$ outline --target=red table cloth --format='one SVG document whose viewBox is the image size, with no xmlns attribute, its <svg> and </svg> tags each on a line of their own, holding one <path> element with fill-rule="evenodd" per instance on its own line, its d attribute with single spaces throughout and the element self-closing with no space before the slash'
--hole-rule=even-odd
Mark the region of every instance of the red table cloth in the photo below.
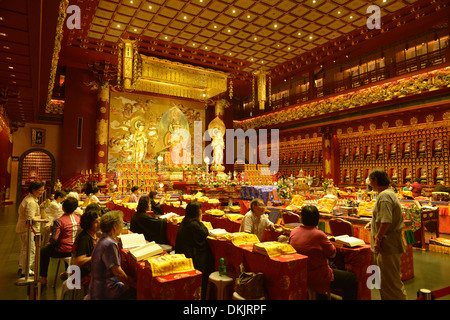
<svg viewBox="0 0 450 320">
<path fill-rule="evenodd" d="M 238 247 L 227 241 L 215 239 L 209 239 L 209 243 L 214 255 L 216 269 L 218 269 L 220 258 L 224 258 L 227 269 L 227 275 L 235 279 L 239 274 L 239 266 L 242 262 L 245 271 L 260 272 L 264 273 L 264 282 L 268 300 L 305 300 L 307 297 L 307 257 L 299 254 L 292 254 L 279 256 L 271 258 L 267 256 L 253 251 L 253 245 L 242 245 Z"/>
</svg>

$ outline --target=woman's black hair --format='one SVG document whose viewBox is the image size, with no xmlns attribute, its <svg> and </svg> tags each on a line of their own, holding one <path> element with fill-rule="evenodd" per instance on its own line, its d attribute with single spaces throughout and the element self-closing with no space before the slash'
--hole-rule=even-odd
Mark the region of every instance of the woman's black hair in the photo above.
<svg viewBox="0 0 450 320">
<path fill-rule="evenodd" d="M 313 206 L 305 206 L 302 208 L 301 215 L 301 220 L 303 225 L 308 226 L 312 226 L 314 227 L 318 225 L 320 215 L 318 210 L 317 207 Z"/>
<path fill-rule="evenodd" d="M 150 207 L 149 203 L 150 201 L 149 197 L 145 196 L 143 196 L 139 198 L 138 204 L 136 209 L 136 213 L 140 213 L 142 212 L 144 213 L 148 211 Z"/>
<path fill-rule="evenodd" d="M 198 218 L 201 214 L 201 203 L 197 201 L 192 201 L 186 206 L 185 215 L 181 223 L 181 225 L 189 224 L 188 223 L 195 220 L 198 220 Z"/>
</svg>

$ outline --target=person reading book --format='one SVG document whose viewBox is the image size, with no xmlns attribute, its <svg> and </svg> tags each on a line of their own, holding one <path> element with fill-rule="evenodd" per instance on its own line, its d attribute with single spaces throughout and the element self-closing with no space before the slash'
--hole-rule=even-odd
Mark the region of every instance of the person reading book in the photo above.
<svg viewBox="0 0 450 320">
<path fill-rule="evenodd" d="M 358 281 L 355 273 L 331 268 L 328 263 L 328 259 L 333 259 L 336 255 L 336 248 L 330 241 L 325 233 L 317 228 L 319 220 L 319 210 L 314 206 L 304 206 L 301 212 L 301 225 L 293 229 L 289 238 L 289 242 L 294 249 L 299 253 L 308 256 L 307 269 L 307 279 L 308 287 L 316 292 L 318 298 L 323 299 L 325 294 L 332 289 L 338 289 L 343 291 L 342 299 L 346 300 L 356 300 L 358 295 Z"/>
<path fill-rule="evenodd" d="M 159 203 L 156 203 L 155 198 L 157 194 L 157 192 L 152 190 L 149 194 L 150 202 L 150 207 L 153 212 L 155 216 L 159 216 L 163 214 L 164 213 L 161 207 L 165 200 L 165 199 L 164 195 L 160 200 Z"/>
<path fill-rule="evenodd" d="M 91 280 L 89 288 L 88 300 L 136 300 L 136 284 L 135 280 L 128 276 L 121 267 L 121 261 L 118 243 L 116 239 L 121 233 L 123 226 L 123 212 L 114 210 L 103 214 L 100 221 L 100 227 L 102 234 L 100 238 L 97 242 L 92 253 L 91 264 Z"/>
<path fill-rule="evenodd" d="M 148 242 L 154 241 L 159 244 L 163 244 L 167 243 L 166 234 L 167 219 L 158 219 L 153 217 L 146 212 L 150 210 L 150 198 L 146 196 L 139 197 L 137 208 L 136 209 L 136 213 L 132 216 L 130 224 L 130 230 L 134 233 L 142 233 Z"/>
<path fill-rule="evenodd" d="M 214 270 L 214 257 L 207 240 L 209 232 L 206 226 L 201 221 L 201 203 L 196 201 L 191 201 L 186 207 L 185 216 L 181 223 L 176 236 L 175 252 L 178 254 L 183 254 L 188 258 L 192 258 L 195 269 L 199 270 L 203 273 L 202 280 L 202 289 L 201 298 L 206 299 L 206 292 L 209 276 Z"/>
</svg>

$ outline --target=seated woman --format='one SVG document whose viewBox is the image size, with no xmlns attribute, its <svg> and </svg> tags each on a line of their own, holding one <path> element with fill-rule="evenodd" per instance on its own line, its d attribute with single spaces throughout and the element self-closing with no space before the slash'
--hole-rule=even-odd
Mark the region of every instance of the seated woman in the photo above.
<svg viewBox="0 0 450 320">
<path fill-rule="evenodd" d="M 289 242 L 298 253 L 308 256 L 307 267 L 308 272 L 307 277 L 308 287 L 315 291 L 319 295 L 323 295 L 332 288 L 343 290 L 343 300 L 356 300 L 358 291 L 358 281 L 356 275 L 351 272 L 335 269 L 331 269 L 328 263 L 328 259 L 333 259 L 336 255 L 336 249 L 325 233 L 317 228 L 319 220 L 319 210 L 314 206 L 304 206 L 301 212 L 301 225 L 293 229 L 289 238 Z"/>
<path fill-rule="evenodd" d="M 146 212 L 149 211 L 149 197 L 143 195 L 139 200 L 137 207 L 136 212 L 131 219 L 130 230 L 134 233 L 139 233 L 143 234 L 146 240 L 150 242 L 154 241 L 159 244 L 166 244 L 166 219 L 156 219 Z"/>
<path fill-rule="evenodd" d="M 203 273 L 202 280 L 202 289 L 201 298 L 206 299 L 206 292 L 209 276 L 214 270 L 214 257 L 207 241 L 207 237 L 209 233 L 207 228 L 201 221 L 201 202 L 193 201 L 187 205 L 184 218 L 181 223 L 176 236 L 175 252 L 181 254 L 185 254 L 186 257 L 193 259 L 193 263 L 195 268 Z"/>
<path fill-rule="evenodd" d="M 123 300 L 136 299 L 136 286 L 134 281 L 125 273 L 121 267 L 121 262 L 118 243 L 116 239 L 121 233 L 123 226 L 123 212 L 116 210 L 105 213 L 101 218 L 100 223 L 100 228 L 103 233 L 94 248 L 91 260 L 91 280 L 88 298 L 90 300 Z"/>
<path fill-rule="evenodd" d="M 40 280 L 43 285 L 46 285 L 47 281 L 48 268 L 50 260 L 50 258 L 63 258 L 71 256 L 75 237 L 78 231 L 80 223 L 80 217 L 74 213 L 78 206 L 78 200 L 72 197 L 68 197 L 63 203 L 62 205 L 64 213 L 61 217 L 55 220 L 53 224 L 49 244 L 40 250 Z M 66 265 L 67 270 L 68 265 Z"/>
<path fill-rule="evenodd" d="M 86 207 L 84 214 L 80 217 L 80 226 L 82 230 L 78 235 L 75 241 L 73 251 L 74 252 L 75 264 L 79 267 L 81 272 L 81 281 L 84 297 L 88 292 L 91 274 L 91 259 L 93 250 L 98 239 L 97 234 L 100 230 L 100 221 L 102 212 L 99 205 L 92 203 Z"/>
<path fill-rule="evenodd" d="M 93 203 L 100 204 L 100 200 L 99 202 L 98 196 L 100 195 L 100 189 L 97 187 L 93 187 L 92 190 L 92 195 L 89 196 L 89 197 L 91 201 L 91 203 Z"/>
<path fill-rule="evenodd" d="M 157 202 L 156 204 L 155 197 L 157 194 L 157 192 L 152 190 L 153 191 L 150 191 L 149 195 L 151 207 L 151 211 L 153 211 L 154 215 L 157 216 L 164 214 L 161 208 L 161 204 L 163 204 L 165 199 L 163 196 L 160 200 L 158 204 Z"/>
<path fill-rule="evenodd" d="M 130 198 L 128 202 L 131 203 L 137 203 L 138 201 L 139 191 L 139 187 L 137 186 L 133 186 L 131 189 L 131 194 Z"/>
</svg>

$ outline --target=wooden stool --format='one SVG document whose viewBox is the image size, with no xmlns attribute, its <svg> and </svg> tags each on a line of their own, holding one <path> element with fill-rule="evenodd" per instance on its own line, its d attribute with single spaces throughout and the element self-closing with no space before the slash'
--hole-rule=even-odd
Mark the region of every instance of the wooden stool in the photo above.
<svg viewBox="0 0 450 320">
<path fill-rule="evenodd" d="M 53 288 L 55 288 L 57 279 L 58 279 L 59 275 L 58 276 L 61 261 L 66 262 L 69 266 L 71 263 L 71 257 L 66 257 L 64 258 L 58 258 L 58 261 L 55 273 L 54 281 L 53 286 Z"/>
<path fill-rule="evenodd" d="M 227 276 L 220 276 L 219 272 L 217 271 L 210 274 L 208 283 L 207 288 L 206 299 L 209 299 L 210 291 L 211 284 L 214 284 L 217 288 L 218 293 L 217 300 L 224 300 L 226 287 L 231 284 L 235 282 L 234 281 L 233 279 Z"/>
</svg>

